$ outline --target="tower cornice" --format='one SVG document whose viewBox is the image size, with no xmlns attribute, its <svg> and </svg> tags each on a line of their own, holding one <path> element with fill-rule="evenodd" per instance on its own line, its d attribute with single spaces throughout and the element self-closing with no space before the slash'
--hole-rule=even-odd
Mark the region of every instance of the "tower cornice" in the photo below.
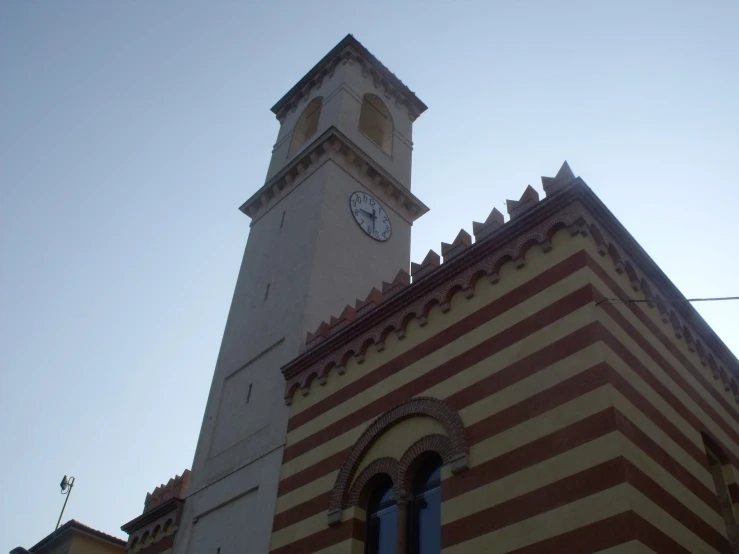
<svg viewBox="0 0 739 554">
<path fill-rule="evenodd" d="M 278 173 L 270 179 L 239 208 L 243 213 L 252 218 L 252 225 L 324 163 L 330 159 L 376 194 L 384 203 L 411 224 L 428 211 L 428 207 L 366 154 L 337 128 L 332 126 L 318 137 Z"/>
<path fill-rule="evenodd" d="M 394 99 L 397 105 L 403 105 L 407 110 L 409 118 L 413 121 L 427 109 L 426 105 L 393 73 L 349 33 L 272 107 L 272 111 L 282 123 L 288 111 L 296 109 L 302 99 L 310 95 L 311 91 L 318 86 L 327 77 L 332 76 L 338 64 L 355 63 L 361 65 L 363 71 L 371 76 L 377 86 L 383 88 L 386 99 Z"/>
</svg>

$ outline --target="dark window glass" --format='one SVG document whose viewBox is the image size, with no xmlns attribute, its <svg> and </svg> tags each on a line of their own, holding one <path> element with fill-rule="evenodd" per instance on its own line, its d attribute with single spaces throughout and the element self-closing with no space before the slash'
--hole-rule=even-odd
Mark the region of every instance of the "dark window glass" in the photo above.
<svg viewBox="0 0 739 554">
<path fill-rule="evenodd" d="M 442 461 L 438 455 L 433 455 L 428 458 L 419 469 L 414 478 L 411 501 L 409 505 L 409 538 L 408 543 L 410 554 L 439 554 L 441 550 L 440 529 L 440 507 L 441 503 L 440 474 Z"/>
<path fill-rule="evenodd" d="M 391 480 L 387 477 L 377 484 L 368 504 L 367 536 L 365 554 L 394 554 L 396 547 L 397 523 L 397 506 L 393 497 L 393 492 Z"/>
</svg>

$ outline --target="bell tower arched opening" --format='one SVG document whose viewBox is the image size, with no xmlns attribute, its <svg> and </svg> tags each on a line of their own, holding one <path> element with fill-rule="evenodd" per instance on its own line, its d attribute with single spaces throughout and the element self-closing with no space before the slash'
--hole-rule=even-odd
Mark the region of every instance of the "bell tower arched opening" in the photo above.
<svg viewBox="0 0 739 554">
<path fill-rule="evenodd" d="M 323 98 L 319 96 L 310 101 L 301 114 L 295 126 L 289 152 L 289 156 L 295 154 L 305 144 L 308 139 L 316 133 L 320 116 L 322 103 Z"/>
<path fill-rule="evenodd" d="M 368 93 L 363 96 L 363 101 L 361 107 L 359 122 L 359 130 L 384 151 L 387 155 L 392 156 L 393 122 L 389 111 L 380 98 L 373 94 Z"/>
</svg>

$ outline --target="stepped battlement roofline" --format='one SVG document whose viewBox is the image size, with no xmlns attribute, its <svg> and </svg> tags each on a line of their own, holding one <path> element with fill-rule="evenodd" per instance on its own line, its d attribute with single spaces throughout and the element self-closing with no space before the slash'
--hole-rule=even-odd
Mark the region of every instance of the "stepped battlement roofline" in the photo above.
<svg viewBox="0 0 739 554">
<path fill-rule="evenodd" d="M 285 399 L 289 405 L 298 389 L 307 396 L 314 381 L 324 384 L 330 370 L 342 375 L 350 358 L 361 364 L 368 348 L 373 345 L 379 351 L 383 351 L 386 338 L 392 333 L 402 340 L 409 322 L 414 319 L 423 327 L 431 308 L 438 305 L 443 313 L 449 310 L 451 297 L 460 291 L 470 299 L 474 294 L 474 285 L 481 277 L 497 284 L 501 265 L 511 263 L 517 268 L 525 267 L 525 253 L 529 248 L 538 247 L 547 252 L 552 248 L 551 237 L 564 227 L 573 235 L 589 236 L 595 241 L 599 255 L 612 259 L 616 273 L 628 276 L 632 292 L 642 292 L 649 307 L 659 310 L 661 322 L 671 327 L 676 338 L 686 342 L 688 350 L 696 354 L 701 365 L 709 370 L 714 379 L 719 379 L 739 404 L 739 361 L 668 278 L 581 178 L 574 176 L 566 161 L 555 178 L 541 177 L 547 197 L 540 201 L 536 190 L 528 186 L 519 200 L 507 200 L 509 221 L 505 222 L 501 213 L 495 208 L 483 223 L 473 222 L 474 241 L 463 228 L 451 243 L 441 243 L 441 256 L 431 249 L 420 264 L 412 263 L 410 276 L 405 270 L 399 271 L 393 281 L 372 289 L 365 299 L 346 306 L 340 315 L 320 324 L 316 331 L 307 334 L 305 351 L 281 369 L 286 380 Z"/>
</svg>

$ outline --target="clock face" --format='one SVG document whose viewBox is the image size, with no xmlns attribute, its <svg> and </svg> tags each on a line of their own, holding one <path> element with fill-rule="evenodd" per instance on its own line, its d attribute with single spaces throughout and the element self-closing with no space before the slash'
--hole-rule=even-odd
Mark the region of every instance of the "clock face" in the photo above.
<svg viewBox="0 0 739 554">
<path fill-rule="evenodd" d="M 392 231 L 389 217 L 384 209 L 376 199 L 367 193 L 357 191 L 353 193 L 350 198 L 350 207 L 352 215 L 362 230 L 368 235 L 374 239 L 383 242 L 390 238 Z"/>
</svg>

